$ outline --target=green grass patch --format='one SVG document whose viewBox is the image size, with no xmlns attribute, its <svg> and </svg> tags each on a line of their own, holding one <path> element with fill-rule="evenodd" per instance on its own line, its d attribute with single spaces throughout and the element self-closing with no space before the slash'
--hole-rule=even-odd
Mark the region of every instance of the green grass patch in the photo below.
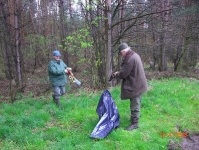
<svg viewBox="0 0 199 150">
<path fill-rule="evenodd" d="M 174 141 L 179 141 L 182 139 L 176 135 L 179 132 L 178 128 L 180 128 L 180 132 L 186 131 L 193 132 L 199 132 L 199 80 L 182 78 L 172 78 L 170 79 L 153 80 L 149 81 L 149 91 L 143 95 L 141 113 L 141 117 L 139 123 L 139 128 L 133 131 L 128 131 L 124 130 L 130 123 L 129 118 L 130 120 L 129 100 L 120 100 L 120 86 L 110 89 L 109 90 L 118 108 L 120 115 L 120 127 L 112 131 L 106 138 L 97 140 L 89 137 L 94 128 L 99 121 L 96 112 L 98 102 L 103 91 L 99 91 L 98 93 L 87 92 L 80 90 L 75 94 L 68 94 L 61 98 L 61 109 L 57 108 L 53 101 L 46 98 L 37 99 L 27 98 L 12 104 L 4 103 L 0 104 L 0 150 L 54 150 L 86 150 L 122 150 L 166 150 L 168 141 L 171 139 Z"/>
</svg>

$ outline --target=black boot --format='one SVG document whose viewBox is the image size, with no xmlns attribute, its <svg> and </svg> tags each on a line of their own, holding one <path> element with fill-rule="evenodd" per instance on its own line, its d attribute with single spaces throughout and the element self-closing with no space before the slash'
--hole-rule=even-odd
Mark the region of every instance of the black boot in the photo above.
<svg viewBox="0 0 199 150">
<path fill-rule="evenodd" d="M 57 97 L 56 99 L 54 95 L 52 95 L 54 103 L 59 107 L 60 107 L 60 101 Z"/>
<path fill-rule="evenodd" d="M 55 99 L 55 102 L 58 107 L 59 109 L 60 107 L 60 100 L 59 99 Z"/>
<path fill-rule="evenodd" d="M 55 100 L 55 95 L 53 93 L 52 98 L 53 96 L 53 102 L 56 103 Z"/>
<path fill-rule="evenodd" d="M 138 118 L 134 117 L 133 119 L 132 117 L 131 124 L 131 125 L 124 130 L 126 130 L 130 131 L 134 129 L 138 128 Z"/>
</svg>

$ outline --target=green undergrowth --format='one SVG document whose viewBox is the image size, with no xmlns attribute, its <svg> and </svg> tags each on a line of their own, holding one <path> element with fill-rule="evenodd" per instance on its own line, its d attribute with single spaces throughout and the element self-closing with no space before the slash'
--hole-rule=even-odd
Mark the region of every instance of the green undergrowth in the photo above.
<svg viewBox="0 0 199 150">
<path fill-rule="evenodd" d="M 182 78 L 173 78 L 171 79 L 154 80 L 148 81 L 149 89 L 143 96 L 142 100 L 141 117 L 139 121 L 139 128 L 133 131 L 128 131 L 124 130 L 129 124 L 130 115 L 129 106 L 129 100 L 124 101 L 120 99 L 120 86 L 109 89 L 118 109 L 120 116 L 120 124 L 119 128 L 115 129 L 104 139 L 94 139 L 90 138 L 90 135 L 99 120 L 96 111 L 99 99 L 103 91 L 99 91 L 96 93 L 85 91 L 82 89 L 77 89 L 77 93 L 73 94 L 69 93 L 62 97 L 61 98 L 61 109 L 57 108 L 53 102 L 51 97 L 41 97 L 36 99 L 28 98 L 16 102 L 12 104 L 8 103 L 0 103 L 0 149 L 3 150 L 86 150 L 150 150 L 166 150 L 168 141 L 171 139 L 174 141 L 179 141 L 182 139 L 183 133 L 189 132 L 190 133 L 199 131 L 199 80 Z"/>
</svg>

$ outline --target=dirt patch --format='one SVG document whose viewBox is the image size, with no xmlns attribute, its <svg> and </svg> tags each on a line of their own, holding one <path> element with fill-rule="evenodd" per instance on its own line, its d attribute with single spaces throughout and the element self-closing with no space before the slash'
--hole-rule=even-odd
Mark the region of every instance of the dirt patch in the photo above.
<svg viewBox="0 0 199 150">
<path fill-rule="evenodd" d="M 194 133 L 190 135 L 189 133 L 188 136 L 184 138 L 181 139 L 183 140 L 179 143 L 176 143 L 171 140 L 169 141 L 168 146 L 168 150 L 180 150 L 178 149 L 183 150 L 199 150 L 199 133 Z"/>
</svg>

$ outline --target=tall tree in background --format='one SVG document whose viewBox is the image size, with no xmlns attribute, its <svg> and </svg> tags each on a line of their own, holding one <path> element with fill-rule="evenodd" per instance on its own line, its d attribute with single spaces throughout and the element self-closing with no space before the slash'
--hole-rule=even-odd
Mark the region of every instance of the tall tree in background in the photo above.
<svg viewBox="0 0 199 150">
<path fill-rule="evenodd" d="M 61 44 L 63 49 L 64 48 L 66 47 L 64 41 L 64 40 L 66 36 L 66 31 L 65 24 L 67 19 L 67 15 L 65 14 L 64 7 L 64 2 L 63 0 L 59 0 L 59 8 L 60 20 L 59 18 L 60 22 L 60 38 Z M 69 64 L 68 55 L 68 51 L 69 50 L 65 49 L 64 56 L 64 61 L 68 64 Z M 70 13 L 71 19 L 72 17 Z M 69 4 L 70 2 L 70 0 L 69 0 Z"/>
<path fill-rule="evenodd" d="M 0 3 L 2 20 L 1 23 L 1 46 L 3 59 L 4 67 L 5 74 L 7 79 L 11 80 L 13 79 L 13 75 L 12 71 L 13 67 L 13 59 L 12 55 L 13 53 L 12 48 L 10 43 L 9 45 L 9 42 L 11 38 L 11 28 L 9 22 L 9 15 L 7 7 L 5 7 L 9 4 L 4 0 L 1 0 Z"/>
<path fill-rule="evenodd" d="M 1 40 L 2 50 L 2 55 L 4 56 L 5 72 L 6 76 L 10 81 L 10 86 L 11 100 L 13 100 L 15 96 L 16 92 L 21 92 L 23 89 L 22 80 L 23 76 L 22 69 L 22 61 L 23 57 L 21 53 L 21 43 L 23 36 L 22 38 L 23 22 L 23 11 L 21 1 L 18 0 L 14 1 L 6 1 L 1 0 L 1 13 L 4 19 L 3 21 L 4 21 L 2 33 L 4 40 Z M 15 89 L 13 86 L 16 84 Z M 15 83 L 15 84 L 11 84 L 11 83 Z"/>
<path fill-rule="evenodd" d="M 16 70 L 17 76 L 16 80 L 19 88 L 22 88 L 22 79 L 21 66 L 21 62 L 22 56 L 20 50 L 21 52 L 21 40 L 20 36 L 21 34 L 20 30 L 21 30 L 20 26 L 20 22 L 22 21 L 20 17 L 21 16 L 23 16 L 19 13 L 21 13 L 21 1 L 17 0 L 16 0 L 14 4 L 14 21 L 15 37 L 15 52 L 16 56 L 15 60 L 16 64 L 15 63 L 16 67 Z"/>
<path fill-rule="evenodd" d="M 107 38 L 106 48 L 106 52 L 107 50 L 106 55 L 106 83 L 108 78 L 112 73 L 113 72 L 112 70 L 112 30 L 111 26 L 112 22 L 111 23 L 112 18 L 111 7 L 111 0 L 106 0 L 105 15 L 105 16 L 107 19 L 105 21 L 105 34 L 107 35 L 106 40 Z M 105 87 L 107 87 L 106 85 Z"/>
<path fill-rule="evenodd" d="M 159 55 L 158 59 L 159 57 L 158 67 L 159 71 L 163 71 L 167 70 L 167 66 L 166 53 L 166 41 L 168 37 L 167 36 L 168 25 L 169 15 L 168 17 L 169 11 L 166 11 L 161 13 L 161 23 L 159 39 L 160 44 L 159 45 L 160 53 L 159 51 Z M 169 10 L 170 4 L 170 0 L 165 0 L 160 2 L 160 7 L 158 8 L 162 9 L 159 11 Z"/>
</svg>

